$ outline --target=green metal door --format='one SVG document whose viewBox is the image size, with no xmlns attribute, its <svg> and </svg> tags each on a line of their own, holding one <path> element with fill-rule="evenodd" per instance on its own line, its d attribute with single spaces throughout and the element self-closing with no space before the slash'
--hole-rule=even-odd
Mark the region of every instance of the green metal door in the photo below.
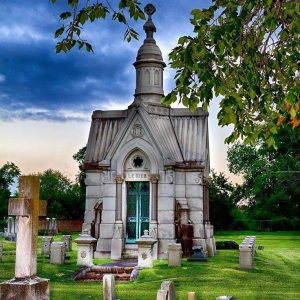
<svg viewBox="0 0 300 300">
<path fill-rule="evenodd" d="M 127 182 L 127 226 L 126 243 L 133 243 L 142 236 L 145 229 L 149 230 L 149 182 Z"/>
</svg>

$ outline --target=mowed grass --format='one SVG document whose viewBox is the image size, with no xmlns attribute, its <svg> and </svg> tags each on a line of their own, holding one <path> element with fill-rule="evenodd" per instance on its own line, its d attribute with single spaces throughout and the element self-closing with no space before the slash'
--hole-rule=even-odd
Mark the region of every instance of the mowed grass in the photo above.
<svg viewBox="0 0 300 300">
<path fill-rule="evenodd" d="M 257 245 L 263 245 L 265 250 L 257 250 L 254 262 L 254 269 L 247 271 L 238 269 L 238 250 L 219 250 L 217 255 L 205 263 L 188 263 L 185 258 L 181 267 L 169 268 L 166 260 L 156 261 L 153 269 L 145 269 L 141 271 L 138 279 L 133 282 L 116 283 L 117 299 L 126 300 L 155 300 L 157 290 L 163 280 L 172 280 L 176 287 L 176 299 L 187 299 L 187 291 L 196 291 L 197 300 L 203 299 L 209 300 L 221 295 L 231 295 L 238 299 L 255 299 L 259 300 L 268 299 L 300 299 L 300 232 L 281 232 L 271 233 L 237 232 L 219 232 L 215 235 L 217 240 L 233 240 L 240 243 L 246 235 L 257 235 Z M 48 260 L 40 255 L 41 236 L 39 237 L 38 246 L 38 276 L 50 279 L 51 299 L 102 299 L 102 283 L 90 282 L 76 282 L 71 279 L 73 272 L 78 269 L 76 265 L 76 244 L 73 242 L 73 251 L 68 253 L 72 257 L 62 265 L 51 265 Z M 0 282 L 13 278 L 14 274 L 15 243 L 1 240 L 4 244 L 4 253 L 3 260 L 0 264 Z M 105 263 L 110 260 L 94 260 L 95 264 Z M 60 240 L 60 236 L 56 236 L 54 240 Z"/>
</svg>

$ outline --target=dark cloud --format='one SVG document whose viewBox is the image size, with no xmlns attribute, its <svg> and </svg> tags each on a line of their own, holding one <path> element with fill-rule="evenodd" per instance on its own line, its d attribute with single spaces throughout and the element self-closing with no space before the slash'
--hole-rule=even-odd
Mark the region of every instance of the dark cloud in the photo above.
<svg viewBox="0 0 300 300">
<path fill-rule="evenodd" d="M 46 1 L 35 0 L 21 1 L 1 0 L 0 7 L 0 119 L 4 120 L 17 119 L 30 119 L 39 120 L 46 119 L 55 121 L 78 120 L 85 120 L 95 106 L 102 107 L 110 101 L 127 102 L 131 100 L 134 90 L 135 78 L 135 72 L 132 64 L 141 41 L 133 43 L 129 45 L 122 41 L 123 34 L 121 25 L 108 21 L 92 25 L 87 27 L 87 38 L 92 40 L 96 54 L 90 54 L 84 51 L 74 50 L 67 54 L 55 54 L 53 34 L 60 25 L 58 18 L 60 12 L 65 10 L 64 1 L 59 1 L 55 6 Z M 168 39 L 178 28 L 178 23 L 188 19 L 188 13 L 193 6 L 192 0 L 168 1 L 158 1 L 152 1 L 157 7 L 156 23 L 159 30 L 160 39 Z M 143 39 L 142 22 L 137 25 Z M 184 26 L 189 26 L 186 20 Z"/>
</svg>

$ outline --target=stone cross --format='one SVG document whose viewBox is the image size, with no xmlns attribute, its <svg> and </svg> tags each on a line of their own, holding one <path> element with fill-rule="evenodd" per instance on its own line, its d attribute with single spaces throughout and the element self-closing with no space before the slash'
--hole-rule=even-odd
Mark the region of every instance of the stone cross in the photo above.
<svg viewBox="0 0 300 300">
<path fill-rule="evenodd" d="M 35 276 L 37 268 L 37 245 L 38 225 L 39 216 L 46 216 L 47 201 L 43 200 L 39 200 L 39 192 L 40 182 L 38 176 L 19 176 L 19 198 L 13 198 L 9 199 L 8 214 L 17 216 L 18 220 L 18 237 L 16 245 L 16 252 L 15 275 L 16 278 L 23 278 Z"/>
</svg>

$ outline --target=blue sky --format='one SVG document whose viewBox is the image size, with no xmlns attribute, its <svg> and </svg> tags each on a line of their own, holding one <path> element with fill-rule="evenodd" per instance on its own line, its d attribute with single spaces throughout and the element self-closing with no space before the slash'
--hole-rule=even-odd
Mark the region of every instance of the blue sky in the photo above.
<svg viewBox="0 0 300 300">
<path fill-rule="evenodd" d="M 86 26 L 83 36 L 93 44 L 94 54 L 75 49 L 66 54 L 56 54 L 54 49 L 56 42 L 54 35 L 55 30 L 60 27 L 59 14 L 66 9 L 66 1 L 59 0 L 54 6 L 49 0 L 1 0 L 0 5 L 0 164 L 10 161 L 16 162 L 24 173 L 32 173 L 51 168 L 62 170 L 66 175 L 71 176 L 76 172 L 76 165 L 72 160 L 72 155 L 87 142 L 90 116 L 94 109 L 124 109 L 132 102 L 135 85 L 135 71 L 132 65 L 144 37 L 142 29 L 143 22 L 132 23 L 140 35 L 140 40 L 129 43 L 123 41 L 124 27 L 120 24 L 107 20 Z M 186 34 L 192 34 L 192 27 L 189 23 L 190 11 L 194 8 L 201 8 L 209 5 L 208 1 L 181 0 L 175 1 L 157 1 L 151 1 L 158 8 L 153 18 L 157 31 L 155 38 L 162 51 L 166 63 L 170 50 L 175 46 L 179 37 Z M 226 171 L 224 138 L 228 133 L 228 129 L 218 129 L 215 117 L 217 110 L 217 102 L 211 107 L 211 133 L 212 163 L 213 168 Z M 173 87 L 173 72 L 167 67 L 164 76 L 165 93 Z M 148 3 L 143 1 L 142 6 Z M 112 5 L 117 2 L 112 0 Z"/>
</svg>

